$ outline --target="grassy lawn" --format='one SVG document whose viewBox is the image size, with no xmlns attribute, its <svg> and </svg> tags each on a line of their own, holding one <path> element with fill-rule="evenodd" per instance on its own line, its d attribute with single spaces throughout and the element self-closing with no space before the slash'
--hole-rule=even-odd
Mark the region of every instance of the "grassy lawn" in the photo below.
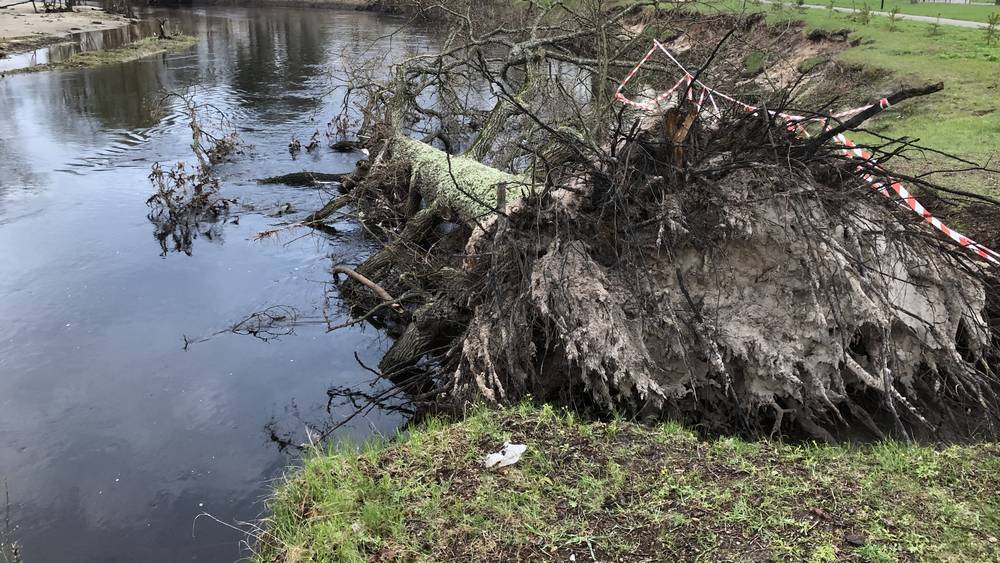
<svg viewBox="0 0 1000 563">
<path fill-rule="evenodd" d="M 1000 13 L 1000 6 L 992 5 L 978 5 L 932 2 L 913 3 L 909 0 L 885 0 L 883 9 L 882 0 L 804 0 L 805 4 L 828 6 L 832 2 L 834 6 L 847 8 L 862 9 L 866 3 L 872 11 L 880 11 L 891 12 L 894 7 L 898 9 L 898 13 L 934 17 L 940 16 L 941 18 L 982 22 L 987 22 L 990 15 L 994 13 Z M 785 2 L 789 4 L 796 2 Z"/>
<path fill-rule="evenodd" d="M 622 421 L 606 423 L 582 422 L 570 414 L 525 405 L 508 411 L 476 410 L 463 422 L 430 421 L 393 441 L 370 443 L 359 449 L 345 446 L 312 455 L 274 491 L 257 561 L 497 561 L 501 560 L 652 561 L 734 560 L 861 561 L 1000 561 L 1000 445 L 935 447 L 887 443 L 863 446 L 792 445 L 724 439 L 703 442 L 675 424 L 649 428 Z M 520 463 L 500 470 L 485 470 L 481 459 L 507 440 L 529 446 Z"/>
<path fill-rule="evenodd" d="M 955 154 L 982 163 L 990 161 L 994 169 L 1000 156 L 1000 41 L 988 46 L 984 31 L 911 22 L 896 21 L 891 32 L 888 17 L 873 17 L 867 24 L 859 22 L 853 15 L 829 11 L 784 9 L 776 11 L 767 6 L 748 5 L 748 9 L 768 11 L 770 22 L 804 20 L 808 29 L 819 28 L 832 30 L 848 28 L 860 43 L 838 55 L 842 62 L 861 65 L 877 72 L 866 74 L 882 77 L 875 83 L 862 84 L 844 105 L 873 99 L 904 85 L 915 85 L 944 81 L 945 91 L 927 97 L 908 101 L 868 124 L 873 131 L 889 136 L 914 138 L 927 147 Z M 995 195 L 1000 194 L 1000 178 L 990 174 L 974 174 L 953 178 L 937 178 L 943 183 L 949 183 Z M 923 161 L 907 165 L 914 171 L 938 166 L 943 160 L 928 153 Z M 739 10 L 742 2 L 730 0 L 725 2 L 711 2 L 708 9 Z M 857 133 L 856 138 L 862 142 L 873 138 Z"/>
</svg>

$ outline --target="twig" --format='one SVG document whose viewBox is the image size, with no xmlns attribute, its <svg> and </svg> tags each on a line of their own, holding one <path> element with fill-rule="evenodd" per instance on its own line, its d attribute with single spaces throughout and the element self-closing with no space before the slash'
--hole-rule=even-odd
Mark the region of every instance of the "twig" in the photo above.
<svg viewBox="0 0 1000 563">
<path fill-rule="evenodd" d="M 338 265 L 333 268 L 334 274 L 344 274 L 367 287 L 379 298 L 388 303 L 393 303 L 393 308 L 398 313 L 402 314 L 406 312 L 400 304 L 383 288 L 365 276 L 346 266 Z"/>
</svg>

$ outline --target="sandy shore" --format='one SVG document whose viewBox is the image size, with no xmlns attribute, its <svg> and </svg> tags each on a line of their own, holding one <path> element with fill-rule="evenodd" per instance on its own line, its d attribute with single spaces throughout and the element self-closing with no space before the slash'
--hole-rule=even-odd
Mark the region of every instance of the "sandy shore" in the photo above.
<svg viewBox="0 0 1000 563">
<path fill-rule="evenodd" d="M 129 20 L 121 16 L 106 13 L 99 8 L 88 6 L 79 6 L 73 13 L 35 13 L 30 3 L 0 10 L 0 51 L 5 51 L 9 54 L 32 49 L 44 45 L 58 42 L 67 36 L 74 33 L 117 28 L 129 24 Z M 41 1 L 38 5 L 41 10 Z"/>
</svg>

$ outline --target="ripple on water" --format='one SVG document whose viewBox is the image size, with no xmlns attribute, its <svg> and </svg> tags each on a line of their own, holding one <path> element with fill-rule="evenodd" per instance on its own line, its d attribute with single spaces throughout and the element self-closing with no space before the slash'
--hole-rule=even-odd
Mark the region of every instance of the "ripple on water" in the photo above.
<svg viewBox="0 0 1000 563">
<path fill-rule="evenodd" d="M 364 52 L 363 46 L 400 28 L 400 22 L 350 10 L 215 8 L 156 12 L 200 37 L 192 50 L 109 67 L 13 76 L 0 81 L 0 316 L 6 323 L 0 351 L 0 477 L 9 480 L 16 524 L 28 561 L 237 560 L 239 533 L 196 517 L 204 509 L 228 523 L 255 519 L 268 482 L 293 461 L 271 444 L 265 426 L 271 421 L 301 443 L 303 424 L 325 418 L 326 388 L 369 379 L 353 356 L 375 365 L 386 343 L 377 331 L 361 328 L 327 334 L 320 321 L 333 261 L 356 263 L 369 251 L 361 230 L 344 220 L 333 238 L 296 232 L 260 242 L 253 236 L 320 206 L 330 195 L 320 190 L 258 185 L 254 179 L 310 169 L 339 173 L 350 169 L 358 156 L 323 152 L 291 160 L 286 148 L 291 134 L 306 139 L 339 111 L 341 99 L 329 92 L 328 69 L 336 68 L 344 51 Z M 149 163 L 191 160 L 188 119 L 177 99 L 159 104 L 167 92 L 183 92 L 226 112 L 252 150 L 218 168 L 225 195 L 246 202 L 212 239 L 198 238 L 190 257 L 174 253 L 162 258 L 147 213 Z M 274 305 L 292 306 L 308 321 L 271 343 L 224 333 L 227 326 L 258 309 Z M 432 34 L 413 29 L 398 32 L 391 45 L 403 53 L 429 47 Z M 399 420 L 377 412 L 344 431 L 360 436 L 375 428 L 388 432 Z M 269 210 L 288 203 L 295 211 L 286 217 L 267 217 Z M 200 341 L 184 349 L 184 336 Z M 332 303 L 335 322 L 344 314 Z"/>
</svg>

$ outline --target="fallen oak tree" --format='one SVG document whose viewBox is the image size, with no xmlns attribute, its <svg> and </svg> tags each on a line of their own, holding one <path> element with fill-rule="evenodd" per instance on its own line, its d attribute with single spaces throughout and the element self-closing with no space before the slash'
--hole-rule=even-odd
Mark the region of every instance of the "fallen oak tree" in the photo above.
<svg viewBox="0 0 1000 563">
<path fill-rule="evenodd" d="M 412 305 L 413 318 L 379 366 L 386 375 L 398 375 L 423 359 L 442 399 L 458 405 L 471 400 L 513 402 L 528 394 L 658 417 L 675 416 L 712 430 L 785 431 L 794 428 L 828 441 L 839 428 L 861 425 L 878 437 L 890 432 L 995 433 L 997 420 L 996 335 L 987 324 L 987 289 L 992 273 L 874 194 L 835 147 L 798 138 L 764 112 L 752 116 L 732 109 L 710 118 L 683 96 L 676 96 L 659 115 L 642 116 L 610 111 L 602 87 L 579 100 L 554 77 L 527 70 L 521 74 L 554 97 L 529 106 L 523 88 L 500 75 L 504 64 L 534 65 L 547 54 L 488 59 L 476 45 L 448 50 L 437 59 L 403 64 L 389 84 L 370 92 L 388 116 L 365 134 L 373 158 L 367 176 L 351 191 L 355 202 L 390 233 L 390 242 L 357 270 L 382 286 L 422 290 L 426 298 Z M 485 117 L 498 113 L 528 140 L 517 145 L 520 154 L 495 159 L 505 127 L 482 128 L 492 139 L 481 160 L 504 162 L 513 174 L 457 157 L 402 135 L 403 125 L 429 118 L 416 101 L 422 91 L 454 79 L 456 73 L 486 82 L 499 99 Z M 614 13 L 599 19 L 618 23 L 604 26 L 574 13 L 559 29 L 575 25 L 626 53 L 642 30 Z M 542 49 L 570 50 L 589 72 L 601 73 L 588 46 L 554 37 L 542 41 L 533 30 L 496 32 Z M 454 121 L 485 113 L 477 107 L 435 107 L 432 118 Z M 682 54 L 709 72 L 711 53 L 698 62 L 695 48 Z M 485 146 L 474 136 L 467 146 Z M 502 197 L 513 182 L 516 193 Z"/>
</svg>

